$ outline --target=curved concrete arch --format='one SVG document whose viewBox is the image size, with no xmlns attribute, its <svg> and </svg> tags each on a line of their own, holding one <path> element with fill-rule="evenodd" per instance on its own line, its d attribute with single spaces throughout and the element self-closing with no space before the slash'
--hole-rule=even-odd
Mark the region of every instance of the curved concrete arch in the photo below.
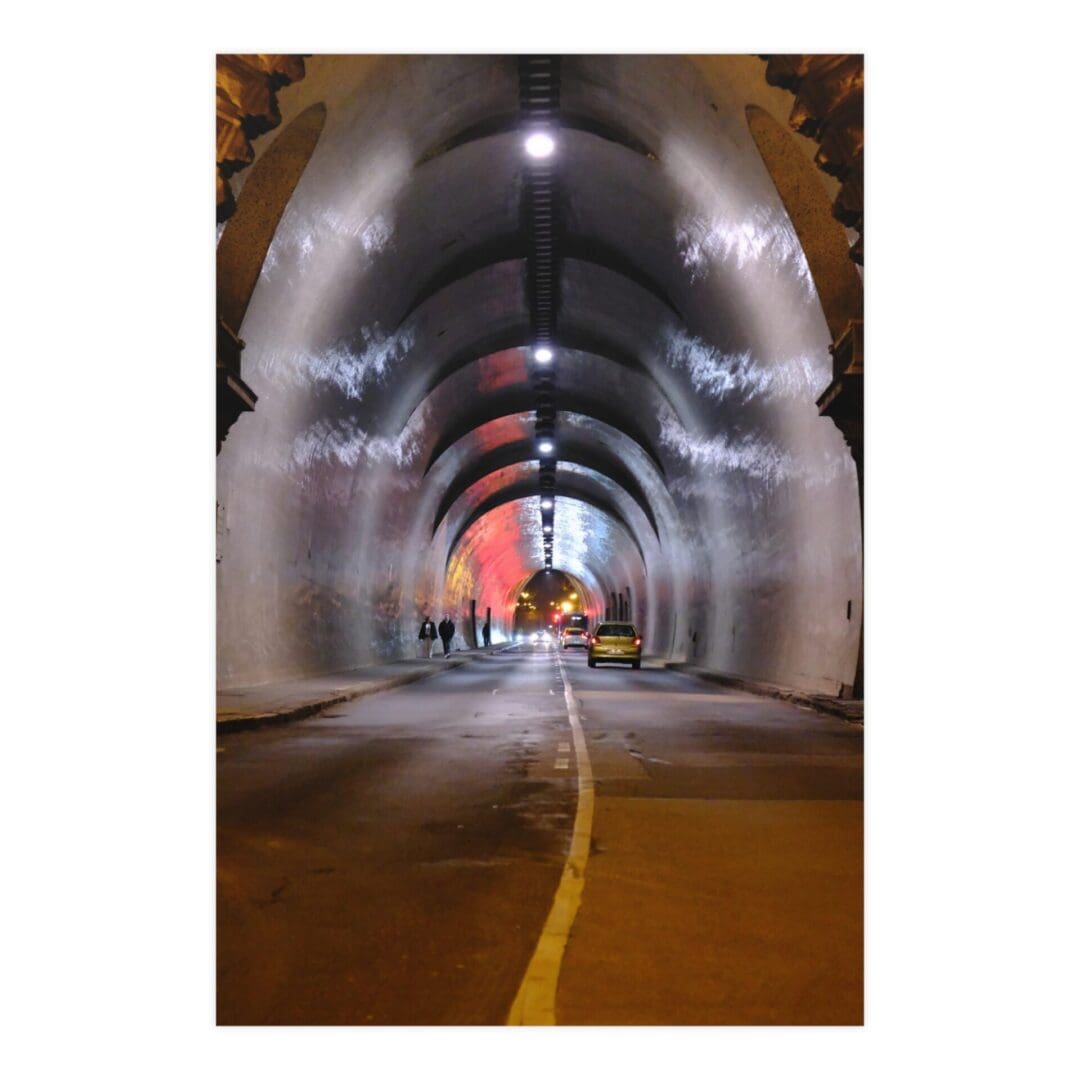
<svg viewBox="0 0 1080 1080">
<path fill-rule="evenodd" d="M 573 411 L 588 415 L 619 429 L 640 444 L 661 473 L 667 473 L 661 450 L 662 415 L 673 408 L 654 378 L 627 370 L 608 357 L 559 345 L 556 363 L 543 370 L 531 359 L 531 350 L 519 347 L 485 355 L 446 376 L 422 399 L 404 427 L 412 432 L 437 417 L 439 433 L 433 432 L 418 452 L 427 472 L 438 456 L 455 441 L 444 433 L 453 430 L 463 437 L 473 416 L 484 416 L 488 422 L 508 413 L 534 411 L 538 403 L 539 378 L 549 378 L 551 400 L 558 411 Z"/>
<path fill-rule="evenodd" d="M 475 521 L 506 503 L 517 501 L 528 496 L 534 496 L 537 491 L 535 479 L 530 478 L 507 486 L 485 499 L 468 514 L 451 539 L 446 560 L 448 564 L 462 538 Z M 589 484 L 573 477 L 559 481 L 558 498 L 572 498 L 578 501 L 588 503 L 620 524 L 631 538 L 644 565 L 646 561 L 644 550 L 635 530 L 611 501 L 590 488 Z"/>
<path fill-rule="evenodd" d="M 440 290 L 421 305 L 397 332 L 412 342 L 410 354 L 398 367 L 401 377 L 398 396 L 402 426 L 421 401 L 441 380 L 488 353 L 532 346 L 533 332 L 526 302 L 523 265 L 505 262 L 488 265 Z M 627 277 L 593 264 L 565 258 L 562 263 L 563 298 L 553 346 L 601 355 L 633 371 L 651 378 L 680 416 L 693 395 L 685 385 L 685 376 L 669 368 L 655 352 L 656 336 L 690 332 L 666 306 Z"/>
<path fill-rule="evenodd" d="M 405 322 L 417 308 L 440 291 L 489 266 L 507 262 L 524 261 L 528 253 L 528 240 L 522 232 L 493 238 L 477 247 L 460 253 L 421 284 L 400 318 L 398 326 Z M 560 234 L 559 244 L 562 257 L 592 264 L 624 277 L 652 295 L 678 318 L 682 316 L 670 297 L 642 266 L 601 240 L 571 233 Z"/>
<path fill-rule="evenodd" d="M 415 412 L 422 400 L 444 381 L 465 367 L 495 353 L 516 349 L 530 350 L 533 343 L 531 329 L 523 322 L 521 326 L 503 330 L 495 334 L 479 336 L 467 346 L 457 351 L 433 373 L 420 399 L 414 402 L 411 412 Z M 646 365 L 629 349 L 620 343 L 608 341 L 601 336 L 573 328 L 560 328 L 552 340 L 552 347 L 560 351 L 567 350 L 603 358 L 646 378 L 653 383 L 667 405 L 674 407 L 666 392 Z"/>
<path fill-rule="evenodd" d="M 435 464 L 452 445 L 478 428 L 494 421 L 532 411 L 535 405 L 536 393 L 530 385 L 519 385 L 506 388 L 495 394 L 479 398 L 469 404 L 467 411 L 451 422 L 444 421 L 443 433 L 430 455 L 424 471 L 425 477 Z M 568 393 L 560 388 L 556 393 L 558 410 L 570 411 L 613 428 L 642 449 L 663 477 L 665 471 L 656 448 L 648 437 L 636 424 L 627 421 L 621 413 L 605 405 L 603 399 L 585 400 L 577 393 Z"/>
<path fill-rule="evenodd" d="M 487 354 L 517 347 L 530 348 L 534 337 L 528 307 L 524 300 L 525 261 L 510 258 L 469 266 L 467 272 L 448 280 L 408 312 L 393 333 L 415 336 L 416 327 L 439 324 L 435 341 L 423 352 L 428 359 L 438 355 L 448 322 L 458 329 L 462 340 L 452 344 L 445 357 L 429 365 L 425 393 L 459 368 Z M 573 280 L 586 283 L 583 294 L 578 298 L 579 310 L 587 313 L 612 294 L 620 295 L 628 312 L 648 311 L 650 302 L 664 312 L 661 321 L 673 326 L 683 326 L 677 311 L 664 294 L 655 292 L 618 268 L 595 259 L 566 257 L 562 261 L 564 266 L 577 268 Z M 601 325 L 593 325 L 579 317 L 561 321 L 553 339 L 554 346 L 602 355 L 632 370 L 656 377 L 641 353 L 640 344 L 644 337 L 646 318 L 639 318 L 643 329 L 631 340 L 639 344 L 636 350 L 630 341 L 621 341 Z M 499 293 L 486 283 L 498 281 L 505 297 L 508 278 L 518 286 L 507 311 L 502 312 L 503 325 L 494 330 L 471 330 L 474 322 L 486 328 L 493 323 L 491 303 Z M 591 304 L 590 288 L 603 293 Z M 483 296 L 486 306 L 479 304 L 473 297 Z"/>
<path fill-rule="evenodd" d="M 608 501 L 619 508 L 620 513 L 633 527 L 636 535 L 642 538 L 643 546 L 651 542 L 649 534 L 652 530 L 640 506 L 621 485 L 603 473 L 588 466 L 561 459 L 556 468 L 556 498 L 565 485 L 587 484 L 590 490 L 598 492 Z M 661 550 L 671 547 L 675 534 L 675 512 L 667 489 L 661 489 L 652 503 L 659 531 L 652 534 Z"/>
<path fill-rule="evenodd" d="M 599 603 L 600 596 L 595 587 L 595 583 L 583 576 L 559 567 L 552 567 L 555 572 L 563 574 L 568 578 L 583 601 L 582 606 L 586 612 L 603 608 Z M 507 589 L 504 599 L 504 605 L 510 606 L 515 597 L 520 596 L 526 585 L 533 581 L 542 574 L 544 570 L 537 570 L 529 573 Z"/>
<path fill-rule="evenodd" d="M 522 462 L 539 461 L 533 438 L 514 441 L 498 446 L 471 460 L 454 474 L 436 510 L 431 532 L 433 536 L 455 503 L 471 486 L 497 470 Z M 586 466 L 607 477 L 625 491 L 641 509 L 659 541 L 659 529 L 653 508 L 635 476 L 612 455 L 602 448 L 580 440 L 560 439 L 558 460 Z"/>
<path fill-rule="evenodd" d="M 502 597 L 502 618 L 512 617 L 513 598 L 522 583 L 542 568 L 542 562 L 527 550 L 532 544 L 539 544 L 539 531 L 532 528 L 538 496 L 533 495 L 504 505 L 475 522 L 458 547 L 445 574 L 449 589 L 453 592 L 456 583 L 464 585 L 468 595 L 477 597 L 495 595 Z M 630 545 L 612 549 L 609 541 L 597 565 L 569 565 L 560 563 L 559 569 L 586 583 L 593 597 L 604 595 L 620 576 L 633 575 L 627 561 Z M 514 533 L 518 543 L 501 542 L 508 531 Z M 457 588 L 457 594 L 463 599 L 466 593 Z"/>
<path fill-rule="evenodd" d="M 479 245 L 459 253 L 423 281 L 406 306 L 398 322 L 398 328 L 408 320 L 416 310 L 443 289 L 450 287 L 477 272 L 500 263 L 525 263 L 529 250 L 527 237 L 519 231 L 514 233 L 491 238 Z"/>
<path fill-rule="evenodd" d="M 461 147 L 480 140 L 518 134 L 525 128 L 519 111 L 488 117 L 457 132 L 423 152 L 415 163 L 415 168 L 420 168 Z M 614 144 L 651 160 L 657 160 L 657 154 L 640 139 L 615 123 L 582 113 L 560 110 L 558 126 L 561 131 L 578 131 Z"/>
<path fill-rule="evenodd" d="M 517 348 L 530 350 L 534 336 L 524 301 L 507 296 L 507 270 L 511 270 L 516 292 L 523 289 L 520 267 L 505 263 L 486 267 L 436 294 L 418 309 L 397 334 L 412 346 L 398 368 L 400 373 L 391 409 L 385 413 L 388 431 L 401 432 L 424 400 L 441 382 L 488 355 Z M 599 321 L 590 314 L 609 294 L 597 295 L 597 305 L 590 305 L 588 293 L 578 292 L 567 305 L 552 343 L 555 348 L 600 356 L 652 382 L 665 406 L 681 417 L 694 394 L 681 383 L 679 374 L 663 364 L 652 349 L 657 325 L 675 331 L 683 327 L 667 308 L 626 278 L 593 266 L 592 281 L 600 280 L 622 297 L 623 319 Z M 590 265 L 566 259 L 565 267 L 579 269 L 572 281 L 581 281 L 580 268 Z"/>
<path fill-rule="evenodd" d="M 447 577 L 452 579 L 463 566 L 477 564 L 481 578 L 502 582 L 507 598 L 513 582 L 520 581 L 525 570 L 507 573 L 508 567 L 521 566 L 519 553 L 510 546 L 496 547 L 492 555 L 485 554 L 492 548 L 490 534 L 505 526 L 506 521 L 532 521 L 537 500 L 536 494 L 528 494 L 506 503 L 475 520 L 463 535 L 448 564 Z M 567 497 L 565 506 L 578 506 L 585 517 L 596 519 L 593 527 L 588 529 L 593 538 L 593 546 L 584 560 L 571 551 L 562 556 L 559 567 L 562 571 L 588 580 L 595 594 L 604 595 L 622 579 L 634 576 L 627 560 L 635 549 L 623 527 L 588 504 Z M 484 582 L 470 575 L 478 592 L 484 587 Z M 541 567 L 537 561 L 528 575 Z M 640 569 L 644 580 L 645 565 L 641 562 Z"/>
<path fill-rule="evenodd" d="M 559 507 L 565 508 L 561 495 L 582 492 L 596 496 L 614 508 L 626 523 L 648 558 L 655 561 L 664 549 L 664 542 L 651 535 L 650 525 L 640 507 L 626 491 L 608 477 L 590 468 L 561 461 L 556 468 L 556 483 L 553 495 L 555 504 L 556 541 L 563 538 L 563 525 L 572 530 L 574 522 L 560 521 Z M 498 469 L 471 485 L 454 505 L 436 533 L 442 551 L 449 537 L 455 537 L 462 522 L 482 504 L 511 486 L 527 495 L 537 496 L 536 506 L 542 494 L 539 488 L 540 472 L 535 460 Z M 661 501 L 658 509 L 658 520 L 663 528 L 666 521 L 671 541 L 676 542 L 670 523 L 671 509 Z M 524 532 L 536 532 L 541 522 L 520 522 Z M 424 500 L 433 513 L 434 506 L 432 500 Z M 426 530 L 423 537 L 422 543 L 428 540 Z"/>
</svg>

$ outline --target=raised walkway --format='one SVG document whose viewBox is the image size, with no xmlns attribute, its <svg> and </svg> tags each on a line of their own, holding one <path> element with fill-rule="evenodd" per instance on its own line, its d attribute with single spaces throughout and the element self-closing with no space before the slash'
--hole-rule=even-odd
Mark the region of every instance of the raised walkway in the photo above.
<svg viewBox="0 0 1080 1080">
<path fill-rule="evenodd" d="M 678 661 L 663 661 L 662 665 L 666 668 L 742 691 L 775 698 L 814 709 L 854 723 L 864 723 L 863 700 L 843 699 L 838 697 L 790 688 L 782 685 L 748 679 Z"/>
<path fill-rule="evenodd" d="M 415 682 L 484 657 L 498 651 L 498 645 L 487 649 L 453 651 L 447 658 L 438 653 L 430 659 L 400 660 L 321 676 L 302 678 L 279 683 L 222 690 L 217 691 L 217 731 L 218 735 L 304 719 L 334 705 Z"/>
<path fill-rule="evenodd" d="M 321 676 L 302 678 L 279 683 L 219 690 L 216 705 L 218 735 L 304 719 L 334 705 L 418 681 L 513 647 L 510 643 L 478 649 L 453 651 L 448 658 L 437 653 L 430 659 L 400 660 Z M 670 669 L 747 692 L 792 702 L 856 723 L 863 723 L 863 702 L 843 699 L 798 690 L 778 685 L 750 680 L 677 661 L 646 656 L 643 666 Z"/>
</svg>

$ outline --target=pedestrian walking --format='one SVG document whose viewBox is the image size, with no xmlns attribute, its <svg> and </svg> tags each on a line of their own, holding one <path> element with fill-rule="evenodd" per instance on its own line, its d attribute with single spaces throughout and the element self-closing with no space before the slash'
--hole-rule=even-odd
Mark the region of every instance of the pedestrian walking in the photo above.
<svg viewBox="0 0 1080 1080">
<path fill-rule="evenodd" d="M 448 614 L 445 614 L 442 621 L 438 624 L 438 632 L 443 644 L 444 656 L 448 656 L 450 651 L 450 645 L 455 633 L 455 626 Z"/>
<path fill-rule="evenodd" d="M 431 659 L 433 644 L 437 634 L 437 629 L 436 625 L 429 615 L 425 615 L 420 627 L 419 637 L 421 652 L 421 656 L 426 659 Z"/>
<path fill-rule="evenodd" d="M 490 621 L 486 621 L 482 628 L 482 635 L 484 647 L 489 647 L 491 642 L 491 632 Z"/>
</svg>

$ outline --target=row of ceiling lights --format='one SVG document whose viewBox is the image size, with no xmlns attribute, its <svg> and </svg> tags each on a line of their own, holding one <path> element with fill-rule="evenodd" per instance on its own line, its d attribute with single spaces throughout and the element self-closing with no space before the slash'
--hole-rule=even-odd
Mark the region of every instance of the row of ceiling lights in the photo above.
<svg viewBox="0 0 1080 1080">
<path fill-rule="evenodd" d="M 556 149 L 555 132 L 558 122 L 560 61 L 556 56 L 524 56 L 519 59 L 520 104 L 524 130 L 523 145 L 527 161 L 523 189 L 523 220 L 529 239 L 527 266 L 528 299 L 533 338 L 533 384 L 536 392 L 535 435 L 539 465 L 540 513 L 544 567 L 551 570 L 554 538 L 554 499 L 557 457 L 555 388 L 553 347 L 558 292 L 557 223 L 558 208 L 557 177 L 551 163 Z"/>
</svg>

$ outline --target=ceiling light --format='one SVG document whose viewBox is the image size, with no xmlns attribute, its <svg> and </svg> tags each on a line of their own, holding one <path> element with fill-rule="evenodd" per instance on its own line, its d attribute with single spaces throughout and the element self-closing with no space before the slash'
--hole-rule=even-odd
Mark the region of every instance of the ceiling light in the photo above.
<svg viewBox="0 0 1080 1080">
<path fill-rule="evenodd" d="M 549 363 L 553 358 L 553 353 L 551 349 L 544 347 L 534 350 L 534 357 L 538 363 Z"/>
<path fill-rule="evenodd" d="M 548 525 L 544 525 L 542 530 L 546 533 L 551 533 L 552 531 L 552 526 Z"/>
<path fill-rule="evenodd" d="M 549 440 L 542 440 L 538 445 L 539 452 L 543 454 L 548 454 L 554 452 L 554 443 Z"/>
<path fill-rule="evenodd" d="M 554 140 L 547 134 L 540 132 L 535 132 L 527 137 L 525 143 L 526 152 L 531 156 L 537 158 L 546 158 L 553 153 L 555 146 Z"/>
<path fill-rule="evenodd" d="M 553 503 L 551 499 L 544 498 L 541 502 L 541 508 L 547 510 L 553 508 Z"/>
</svg>

